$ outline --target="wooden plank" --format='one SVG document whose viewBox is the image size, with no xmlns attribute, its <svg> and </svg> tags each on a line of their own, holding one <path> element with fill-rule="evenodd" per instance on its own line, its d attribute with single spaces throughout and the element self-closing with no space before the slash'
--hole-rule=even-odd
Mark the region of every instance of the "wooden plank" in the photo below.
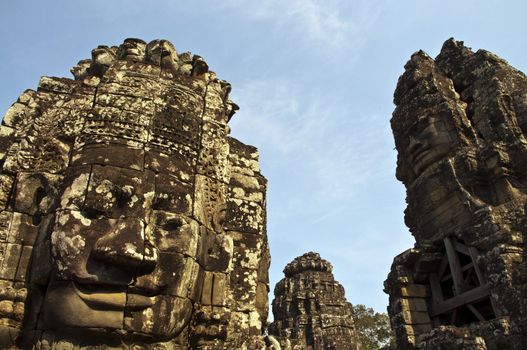
<svg viewBox="0 0 527 350">
<path fill-rule="evenodd" d="M 471 270 L 467 272 L 466 277 L 465 276 L 464 281 L 466 285 L 470 285 L 470 281 L 471 279 L 474 275 L 474 269 L 471 269 Z M 481 285 L 479 284 L 479 283 L 475 285 L 477 286 Z"/>
<path fill-rule="evenodd" d="M 443 301 L 444 299 L 442 290 L 438 277 L 437 273 L 431 273 L 429 276 L 429 280 L 431 288 L 432 298 L 432 302 L 433 304 L 437 304 Z"/>
<path fill-rule="evenodd" d="M 480 285 L 486 284 L 487 282 L 485 276 L 477 264 L 477 260 L 476 260 L 479 254 L 479 253 L 475 247 L 469 247 L 469 251 L 471 258 L 472 259 L 475 271 Z"/>
<path fill-rule="evenodd" d="M 465 245 L 459 242 L 454 240 L 452 243 L 454 247 L 454 249 L 468 256 L 470 255 L 469 250 L 469 248 Z"/>
<path fill-rule="evenodd" d="M 490 296 L 490 289 L 488 284 L 472 289 L 460 295 L 451 298 L 446 300 L 441 303 L 431 306 L 431 312 L 430 314 L 432 317 L 441 314 L 451 311 L 461 306 L 480 301 L 485 298 Z"/>
<path fill-rule="evenodd" d="M 464 272 L 467 270 L 468 270 L 473 267 L 473 264 L 471 263 L 468 264 L 463 266 L 461 270 Z M 446 274 L 441 280 L 441 282 L 443 282 L 449 279 L 453 279 L 452 278 L 451 274 Z"/>
<path fill-rule="evenodd" d="M 452 313 L 450 321 L 450 324 L 454 325 L 457 317 L 458 310 L 456 308 Z"/>
<path fill-rule="evenodd" d="M 479 322 L 480 321 L 485 321 L 485 319 L 481 314 L 472 304 L 468 304 L 467 306 L 471 312 L 475 315 Z"/>
<path fill-rule="evenodd" d="M 493 312 L 496 318 L 498 318 L 502 316 L 501 313 L 498 313 L 497 310 L 499 310 L 496 305 L 493 297 L 491 296 L 490 295 L 489 300 L 490 300 Z"/>
<path fill-rule="evenodd" d="M 461 267 L 459 259 L 453 245 L 452 241 L 449 237 L 445 237 L 444 242 L 448 259 L 449 264 L 453 280 L 455 293 L 457 295 L 463 293 L 465 286 Z"/>
<path fill-rule="evenodd" d="M 488 283 L 486 276 L 483 272 L 479 267 L 477 263 L 477 258 L 479 255 L 479 251 L 474 247 L 469 247 L 469 251 L 473 262 L 474 268 L 476 272 L 480 285 L 484 285 Z M 492 307 L 493 311 L 496 317 L 497 317 L 501 316 L 497 314 L 496 310 L 498 310 L 498 308 L 496 307 L 494 299 L 491 297 L 489 297 Z"/>
<path fill-rule="evenodd" d="M 447 266 L 448 266 L 448 259 L 446 255 L 444 255 L 439 267 L 438 272 L 438 276 L 439 278 L 443 277 L 444 274 Z"/>
</svg>

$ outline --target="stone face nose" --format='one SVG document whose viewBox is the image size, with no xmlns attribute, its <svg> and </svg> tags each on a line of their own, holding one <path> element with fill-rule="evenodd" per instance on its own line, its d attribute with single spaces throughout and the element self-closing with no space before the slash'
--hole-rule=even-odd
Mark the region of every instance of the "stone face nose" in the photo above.
<svg viewBox="0 0 527 350">
<path fill-rule="evenodd" d="M 120 220 L 115 226 L 113 230 L 99 238 L 95 244 L 93 251 L 92 251 L 94 258 L 112 266 L 117 266 L 126 270 L 135 270 L 139 269 L 149 271 L 154 269 L 157 263 L 158 258 L 157 249 L 149 242 L 145 241 L 144 228 L 143 223 L 139 220 Z"/>
<path fill-rule="evenodd" d="M 414 137 L 410 136 L 409 140 L 408 149 L 409 153 L 414 153 L 422 146 L 422 142 L 421 142 Z"/>
</svg>

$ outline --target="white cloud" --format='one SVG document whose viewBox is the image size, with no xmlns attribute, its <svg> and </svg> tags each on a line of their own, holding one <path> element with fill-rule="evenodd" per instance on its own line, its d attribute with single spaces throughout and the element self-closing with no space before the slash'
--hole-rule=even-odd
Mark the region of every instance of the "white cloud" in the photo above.
<svg viewBox="0 0 527 350">
<path fill-rule="evenodd" d="M 272 21 L 278 28 L 293 31 L 300 35 L 304 34 L 309 39 L 323 42 L 335 46 L 355 46 L 364 40 L 364 35 L 379 16 L 381 8 L 379 0 L 357 0 L 349 4 L 344 1 L 336 0 L 263 0 L 259 1 L 237 0 L 222 0 L 221 5 L 232 10 L 239 11 L 246 19 Z"/>
<path fill-rule="evenodd" d="M 340 198 L 347 197 L 362 184 L 379 178 L 394 175 L 380 170 L 392 167 L 394 162 L 391 146 L 392 140 L 388 120 L 389 116 L 370 115 L 366 116 L 353 115 L 346 104 L 341 105 L 329 103 L 324 96 L 308 94 L 300 87 L 284 81 L 274 80 L 251 81 L 237 88 L 233 98 L 243 108 L 232 120 L 233 136 L 245 140 L 260 148 L 262 160 L 271 162 L 281 168 L 284 174 L 290 174 L 297 169 L 305 170 L 304 176 L 312 178 L 317 194 L 329 198 Z"/>
<path fill-rule="evenodd" d="M 283 79 L 266 79 L 236 84 L 232 97 L 242 108 L 231 121 L 232 135 L 259 148 L 263 174 L 269 178 L 268 203 L 268 229 L 273 259 L 270 276 L 272 285 L 282 278 L 282 267 L 294 257 L 314 249 L 341 269 L 334 269 L 352 301 L 374 306 L 378 311 L 385 310 L 386 298 L 382 291 L 382 284 L 394 256 L 411 245 L 411 236 L 395 223 L 382 219 L 372 221 L 369 217 L 370 213 L 385 215 L 391 210 L 402 216 L 402 208 L 386 208 L 387 198 L 381 197 L 383 202 L 375 202 L 376 187 L 384 186 L 383 181 L 394 181 L 393 169 L 395 162 L 388 113 L 383 115 L 372 112 L 361 112 L 353 106 L 353 100 L 334 100 L 334 90 L 327 93 Z M 394 224 L 387 229 L 385 222 Z M 365 269 L 364 261 L 371 261 Z"/>
</svg>

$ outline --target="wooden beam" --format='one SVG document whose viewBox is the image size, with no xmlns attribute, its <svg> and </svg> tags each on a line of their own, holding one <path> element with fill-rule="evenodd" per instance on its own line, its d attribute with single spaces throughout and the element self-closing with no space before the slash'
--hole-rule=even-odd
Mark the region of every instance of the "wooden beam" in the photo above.
<svg viewBox="0 0 527 350">
<path fill-rule="evenodd" d="M 429 276 L 429 280 L 431 288 L 432 298 L 432 302 L 433 304 L 437 304 L 443 301 L 444 299 L 442 290 L 437 273 L 431 273 Z"/>
<path fill-rule="evenodd" d="M 472 262 L 465 265 L 461 268 L 462 272 L 464 272 L 470 269 L 471 268 L 473 268 L 473 266 Z M 449 279 L 453 279 L 452 278 L 451 274 L 446 274 L 441 280 L 441 282 L 443 282 Z"/>
<path fill-rule="evenodd" d="M 450 320 L 450 324 L 453 325 L 454 325 L 457 317 L 457 313 L 458 311 L 456 308 L 452 313 Z"/>
<path fill-rule="evenodd" d="M 447 266 L 448 266 L 448 259 L 445 254 L 445 256 L 443 256 L 442 260 L 439 266 L 438 272 L 438 276 L 439 278 L 443 277 L 444 274 Z"/>
<path fill-rule="evenodd" d="M 442 323 L 442 322 L 440 318 L 441 317 L 434 317 L 433 316 L 432 321 L 433 328 L 440 326 Z"/>
<path fill-rule="evenodd" d="M 485 276 L 477 264 L 477 258 L 479 254 L 479 253 L 475 247 L 469 247 L 469 251 L 474 267 L 480 286 L 487 283 Z"/>
<path fill-rule="evenodd" d="M 485 321 L 485 319 L 481 314 L 472 304 L 468 304 L 467 306 L 471 312 L 475 315 L 479 322 L 480 321 Z"/>
<path fill-rule="evenodd" d="M 477 302 L 485 298 L 490 296 L 490 289 L 488 284 L 472 289 L 466 292 L 446 300 L 438 304 L 431 306 L 431 310 L 430 314 L 432 317 L 441 314 L 451 311 L 461 306 Z"/>
<path fill-rule="evenodd" d="M 465 287 L 460 261 L 451 239 L 449 237 L 445 237 L 444 242 L 448 259 L 449 264 L 453 280 L 455 293 L 457 295 L 463 293 Z"/>
<path fill-rule="evenodd" d="M 456 250 L 468 256 L 470 255 L 469 250 L 469 248 L 465 245 L 455 240 L 451 242 Z"/>
<path fill-rule="evenodd" d="M 464 281 L 466 285 L 470 285 L 470 281 L 471 279 L 474 275 L 474 269 L 472 269 L 468 271 L 465 278 L 464 277 Z M 477 286 L 481 285 L 479 284 L 479 283 L 475 285 Z"/>
<path fill-rule="evenodd" d="M 488 283 L 486 276 L 483 272 L 479 267 L 477 263 L 477 258 L 479 255 L 479 251 L 474 247 L 469 247 L 469 250 L 476 274 L 479 281 L 480 285 L 484 285 Z M 493 311 L 496 317 L 497 317 L 501 316 L 495 311 L 499 309 L 496 307 L 494 299 L 493 300 L 492 296 L 489 298 L 492 306 Z"/>
</svg>

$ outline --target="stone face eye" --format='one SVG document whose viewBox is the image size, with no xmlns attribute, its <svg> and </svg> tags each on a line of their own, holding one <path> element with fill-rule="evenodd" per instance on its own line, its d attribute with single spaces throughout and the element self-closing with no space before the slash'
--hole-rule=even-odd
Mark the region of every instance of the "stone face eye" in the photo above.
<svg viewBox="0 0 527 350">
<path fill-rule="evenodd" d="M 160 226 L 165 230 L 168 231 L 174 231 L 180 228 L 185 223 L 180 219 L 173 219 L 169 220 Z"/>
<path fill-rule="evenodd" d="M 122 207 L 126 206 L 129 202 L 132 196 L 132 190 L 127 187 L 123 188 L 117 187 L 112 188 L 112 193 L 116 201 L 116 203 L 118 207 Z"/>
<path fill-rule="evenodd" d="M 103 211 L 97 209 L 91 208 L 86 208 L 82 211 L 82 215 L 88 219 L 100 219 L 105 217 L 106 215 L 107 214 Z"/>
</svg>

